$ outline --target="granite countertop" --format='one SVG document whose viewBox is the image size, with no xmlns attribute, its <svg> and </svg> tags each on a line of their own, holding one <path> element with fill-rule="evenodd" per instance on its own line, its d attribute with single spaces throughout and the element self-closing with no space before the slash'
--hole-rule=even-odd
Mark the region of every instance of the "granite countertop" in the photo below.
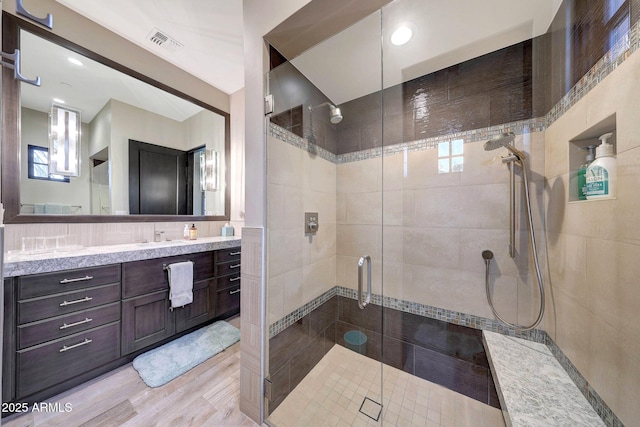
<svg viewBox="0 0 640 427">
<path fill-rule="evenodd" d="M 65 270 L 156 258 L 222 249 L 240 246 L 242 240 L 236 236 L 231 237 L 211 237 L 199 238 L 193 241 L 178 240 L 170 241 L 113 245 L 80 248 L 70 251 L 50 252 L 38 254 L 5 254 L 4 277 L 8 277 Z"/>
<path fill-rule="evenodd" d="M 604 426 L 604 423 L 553 355 L 546 345 L 483 330 L 485 346 L 507 426 L 547 427 L 552 426 Z"/>
</svg>

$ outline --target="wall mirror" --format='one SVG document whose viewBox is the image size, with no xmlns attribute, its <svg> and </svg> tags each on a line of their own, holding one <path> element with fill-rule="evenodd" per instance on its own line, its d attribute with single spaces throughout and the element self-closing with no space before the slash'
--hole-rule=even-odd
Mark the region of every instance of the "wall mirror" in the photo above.
<svg viewBox="0 0 640 427">
<path fill-rule="evenodd" d="M 3 52 L 20 49 L 22 75 L 42 78 L 40 87 L 13 79 L 13 71 L 3 66 L 2 198 L 6 223 L 57 222 L 117 222 L 142 221 L 229 220 L 229 204 L 230 115 L 226 113 L 91 52 L 56 35 L 9 14 L 3 12 Z M 73 120 L 80 120 L 79 133 L 75 141 Z M 62 174 L 49 169 L 49 163 L 57 164 Z M 75 171 L 77 176 L 63 174 L 65 170 Z M 78 169 L 72 164 L 78 158 Z M 61 153 L 61 160 L 53 161 Z"/>
</svg>

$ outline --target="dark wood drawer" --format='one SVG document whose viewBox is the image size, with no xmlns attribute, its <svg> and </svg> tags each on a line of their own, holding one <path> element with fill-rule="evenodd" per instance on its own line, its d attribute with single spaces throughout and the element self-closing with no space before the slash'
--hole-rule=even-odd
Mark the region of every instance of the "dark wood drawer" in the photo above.
<svg viewBox="0 0 640 427">
<path fill-rule="evenodd" d="M 241 276 L 239 271 L 235 274 L 217 278 L 217 283 L 216 288 L 218 291 L 227 288 L 240 286 L 240 280 Z"/>
<path fill-rule="evenodd" d="M 67 270 L 59 272 L 39 274 L 21 277 L 18 278 L 18 300 L 66 292 L 120 282 L 120 277 L 121 271 L 120 264 L 73 270 Z"/>
<path fill-rule="evenodd" d="M 238 311 L 240 307 L 240 287 L 239 283 L 233 287 L 222 289 L 217 291 L 216 302 L 216 316 L 220 316 L 234 311 Z"/>
<path fill-rule="evenodd" d="M 239 258 L 238 260 L 226 263 L 216 264 L 217 273 L 216 271 L 216 277 L 218 277 L 232 274 L 239 275 L 241 270 L 241 264 Z"/>
<path fill-rule="evenodd" d="M 77 333 L 103 325 L 108 323 L 115 322 L 120 320 L 120 302 L 116 302 L 110 304 L 91 309 L 49 319 L 24 325 L 18 327 L 18 349 L 22 349 L 56 339 Z"/>
<path fill-rule="evenodd" d="M 17 352 L 17 385 L 16 398 L 20 399 L 34 393 L 117 359 L 120 355 L 120 323 L 116 322 L 80 333 L 39 346 Z"/>
<path fill-rule="evenodd" d="M 85 289 L 78 291 L 31 299 L 18 302 L 17 306 L 18 314 L 18 324 L 23 324 L 33 322 L 51 317 L 58 316 L 106 304 L 120 300 L 120 296 L 121 292 L 119 283 L 115 284 Z"/>
<path fill-rule="evenodd" d="M 194 262 L 194 281 L 205 280 L 214 277 L 214 252 L 204 252 L 199 253 L 131 262 L 123 264 L 123 299 L 129 298 L 150 293 L 164 290 L 168 290 L 168 278 L 166 270 L 163 267 L 172 263 L 187 261 L 189 260 Z"/>
<path fill-rule="evenodd" d="M 235 248 L 222 249 L 215 251 L 216 256 L 215 260 L 216 264 L 228 262 L 235 261 L 239 262 L 241 255 L 241 247 L 233 247 Z"/>
</svg>

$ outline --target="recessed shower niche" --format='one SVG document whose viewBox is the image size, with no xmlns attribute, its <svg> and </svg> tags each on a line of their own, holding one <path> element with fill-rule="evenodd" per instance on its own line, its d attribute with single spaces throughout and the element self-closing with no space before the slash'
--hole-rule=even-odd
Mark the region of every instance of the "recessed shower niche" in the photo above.
<svg viewBox="0 0 640 427">
<path fill-rule="evenodd" d="M 568 202 L 583 202 L 597 200 L 609 200 L 616 197 L 601 198 L 587 200 L 584 194 L 586 191 L 586 167 L 595 160 L 596 154 L 596 149 L 601 143 L 601 137 L 607 134 L 612 134 L 605 140 L 613 146 L 613 154 L 616 155 L 616 115 L 613 114 L 573 138 L 569 142 L 569 175 Z"/>
</svg>

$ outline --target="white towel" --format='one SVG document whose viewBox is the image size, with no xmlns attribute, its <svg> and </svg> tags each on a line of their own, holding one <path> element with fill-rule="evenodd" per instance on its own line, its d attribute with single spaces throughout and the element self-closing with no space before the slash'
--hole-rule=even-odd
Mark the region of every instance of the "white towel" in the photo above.
<svg viewBox="0 0 640 427">
<path fill-rule="evenodd" d="M 193 302 L 193 261 L 187 261 L 185 262 L 173 263 L 168 266 L 168 275 L 170 290 L 171 309 L 184 306 Z"/>
</svg>

